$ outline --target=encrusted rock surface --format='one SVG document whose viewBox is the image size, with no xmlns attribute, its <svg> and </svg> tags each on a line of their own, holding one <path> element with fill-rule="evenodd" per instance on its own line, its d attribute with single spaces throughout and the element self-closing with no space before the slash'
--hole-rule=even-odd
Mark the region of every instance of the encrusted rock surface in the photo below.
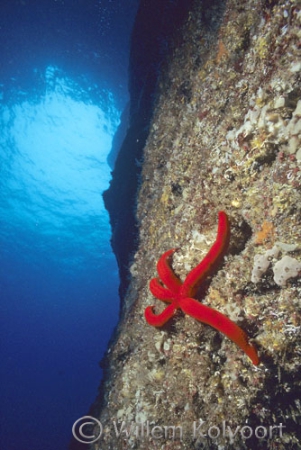
<svg viewBox="0 0 301 450">
<path fill-rule="evenodd" d="M 280 1 L 230 0 L 226 2 L 195 2 L 176 48 L 161 76 L 155 110 L 144 152 L 137 208 L 139 228 L 139 246 L 130 269 L 131 281 L 124 302 L 120 324 L 105 361 L 105 379 L 93 412 L 103 425 L 103 435 L 90 449 L 174 449 L 300 449 L 301 401 L 301 279 L 299 274 L 281 286 L 275 283 L 272 269 L 268 268 L 255 284 L 251 280 L 255 254 L 264 254 L 278 242 L 285 243 L 279 251 L 279 259 L 284 256 L 286 245 L 291 257 L 301 262 L 301 158 L 300 141 L 301 119 L 301 47 L 301 1 L 293 0 Z M 236 345 L 214 329 L 180 313 L 162 331 L 147 325 L 143 316 L 146 306 L 155 304 L 157 313 L 165 306 L 151 296 L 148 281 L 156 275 L 156 262 L 163 252 L 173 247 L 179 247 L 172 265 L 182 279 L 202 258 L 215 238 L 218 210 L 226 210 L 231 222 L 231 242 L 225 262 L 213 276 L 206 295 L 200 300 L 227 315 L 246 331 L 258 349 L 261 362 L 256 368 Z"/>
</svg>

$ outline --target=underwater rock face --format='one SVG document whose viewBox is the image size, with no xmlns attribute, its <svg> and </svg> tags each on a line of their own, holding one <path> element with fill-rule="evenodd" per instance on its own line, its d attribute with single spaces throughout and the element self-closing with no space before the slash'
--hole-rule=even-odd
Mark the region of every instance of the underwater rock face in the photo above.
<svg viewBox="0 0 301 450">
<path fill-rule="evenodd" d="M 130 113 L 125 115 L 121 129 L 126 120 L 127 132 L 116 159 L 109 189 L 104 194 L 105 206 L 109 213 L 112 230 L 112 247 L 117 259 L 121 281 L 120 290 L 122 299 L 129 282 L 129 272 L 128 267 L 138 242 L 137 221 L 135 215 L 137 192 L 143 155 L 143 150 L 148 134 L 153 108 L 157 83 L 161 68 L 172 49 L 174 39 L 188 13 L 192 0 L 144 0 L 140 3 L 131 38 L 129 70 Z"/>
<path fill-rule="evenodd" d="M 298 152 L 301 90 L 300 79 L 300 56 L 301 18 L 300 3 L 296 0 L 204 2 L 195 0 L 182 31 L 162 69 L 156 87 L 153 111 L 142 156 L 139 160 L 139 186 L 136 209 L 138 229 L 136 248 L 130 268 L 130 282 L 123 302 L 121 320 L 106 357 L 102 363 L 106 374 L 98 397 L 90 412 L 102 423 L 103 434 L 89 449 L 197 450 L 202 449 L 246 450 L 250 448 L 292 450 L 300 448 L 301 407 L 300 398 L 301 288 L 300 277 L 287 278 L 285 283 L 275 283 L 273 269 L 278 253 L 290 253 L 295 268 L 301 263 L 301 170 Z M 197 300 L 229 317 L 245 331 L 258 351 L 260 364 L 255 367 L 238 347 L 219 332 L 179 312 L 166 327 L 156 329 L 145 322 L 144 310 L 154 304 L 156 313 L 162 312 L 165 306 L 153 297 L 149 289 L 149 281 L 157 275 L 156 264 L 162 253 L 171 248 L 178 248 L 173 257 L 172 268 L 182 281 L 207 253 L 216 236 L 217 211 L 226 211 L 230 221 L 231 239 L 224 263 L 196 296 Z M 261 273 L 256 261 L 254 255 L 265 255 L 266 273 Z M 124 226 L 115 210 L 114 226 Z M 282 275 L 286 273 L 287 258 L 281 268 Z M 131 123 L 132 145 L 136 136 Z M 136 183 L 131 195 L 136 196 Z"/>
</svg>

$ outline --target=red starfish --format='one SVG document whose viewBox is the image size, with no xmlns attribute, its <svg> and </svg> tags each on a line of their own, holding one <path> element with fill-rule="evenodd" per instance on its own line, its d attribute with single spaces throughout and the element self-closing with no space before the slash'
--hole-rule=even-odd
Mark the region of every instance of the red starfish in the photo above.
<svg viewBox="0 0 301 450">
<path fill-rule="evenodd" d="M 161 327 L 172 317 L 178 309 L 202 322 L 210 325 L 224 334 L 241 348 L 245 352 L 255 365 L 259 365 L 259 359 L 255 347 L 249 343 L 247 334 L 236 324 L 226 316 L 216 310 L 201 303 L 193 298 L 196 294 L 200 286 L 204 281 L 208 275 L 215 271 L 222 259 L 228 247 L 230 236 L 230 227 L 228 218 L 226 212 L 220 211 L 219 216 L 217 236 L 216 240 L 205 257 L 187 276 L 183 283 L 180 279 L 174 272 L 171 266 L 170 256 L 177 250 L 175 249 L 169 250 L 162 255 L 159 260 L 157 266 L 158 273 L 160 278 L 153 278 L 150 282 L 150 290 L 153 295 L 159 299 L 169 304 L 162 313 L 156 315 L 153 310 L 154 306 L 148 306 L 145 310 L 145 316 L 146 320 L 149 324 L 157 327 Z"/>
</svg>

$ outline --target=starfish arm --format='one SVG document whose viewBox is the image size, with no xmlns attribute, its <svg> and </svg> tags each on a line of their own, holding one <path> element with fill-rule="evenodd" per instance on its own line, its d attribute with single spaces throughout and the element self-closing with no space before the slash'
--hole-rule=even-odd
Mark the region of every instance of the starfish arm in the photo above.
<svg viewBox="0 0 301 450">
<path fill-rule="evenodd" d="M 254 365 L 259 365 L 259 358 L 256 350 L 254 346 L 248 342 L 248 338 L 245 332 L 236 324 L 226 316 L 212 308 L 202 304 L 191 298 L 185 298 L 180 300 L 179 305 L 183 312 L 193 317 L 198 320 L 211 326 L 224 334 L 243 350 L 251 360 Z"/>
<path fill-rule="evenodd" d="M 172 254 L 176 251 L 175 247 L 174 249 L 169 250 L 162 255 L 159 260 L 157 264 L 157 269 L 159 276 L 162 281 L 167 287 L 169 289 L 174 292 L 178 292 L 180 287 L 181 287 L 182 283 L 179 277 L 176 276 L 171 266 L 170 258 Z"/>
<path fill-rule="evenodd" d="M 230 227 L 228 217 L 226 213 L 220 210 L 219 215 L 217 238 L 209 251 L 202 261 L 188 274 L 181 288 L 180 293 L 181 297 L 194 297 L 196 294 L 199 287 L 206 277 L 214 271 L 220 263 L 228 247 L 230 238 Z"/>
<path fill-rule="evenodd" d="M 160 327 L 164 325 L 174 314 L 175 310 L 177 309 L 174 304 L 169 304 L 162 313 L 156 315 L 153 311 L 154 306 L 149 306 L 146 308 L 144 313 L 146 321 L 151 325 L 156 327 Z"/>
<path fill-rule="evenodd" d="M 170 303 L 172 302 L 174 296 L 172 292 L 168 289 L 163 286 L 158 278 L 154 278 L 150 280 L 149 287 L 151 292 L 154 296 L 160 300 Z"/>
</svg>

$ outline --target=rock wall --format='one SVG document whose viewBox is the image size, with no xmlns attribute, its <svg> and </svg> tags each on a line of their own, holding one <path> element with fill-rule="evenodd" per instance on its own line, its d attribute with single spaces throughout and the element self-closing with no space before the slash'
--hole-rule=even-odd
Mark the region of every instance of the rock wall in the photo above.
<svg viewBox="0 0 301 450">
<path fill-rule="evenodd" d="M 110 188 L 103 194 L 106 208 L 109 212 L 112 231 L 112 247 L 118 262 L 120 278 L 120 295 L 123 300 L 130 279 L 129 266 L 138 244 L 138 236 L 137 221 L 135 213 L 137 192 L 142 166 L 143 150 L 149 131 L 149 127 L 154 105 L 158 76 L 166 59 L 172 50 L 174 40 L 189 11 L 193 0 L 141 0 L 139 6 L 131 38 L 131 43 L 129 69 L 129 82 L 130 104 L 129 113 L 123 115 L 119 131 L 128 128 L 125 138 L 120 148 L 116 161 L 112 154 L 109 158 L 110 162 L 115 162 Z"/>
<path fill-rule="evenodd" d="M 181 33 L 161 70 L 151 122 L 143 137 L 147 139 L 139 158 L 141 169 L 135 221 L 138 226 L 138 239 L 130 269 L 131 279 L 123 302 L 122 317 L 104 362 L 105 378 L 91 412 L 103 425 L 102 435 L 90 448 L 94 450 L 139 449 L 300 449 L 301 404 L 300 400 L 301 280 L 299 271 L 290 276 L 291 264 L 298 268 L 301 260 L 301 162 L 300 145 L 301 117 L 300 53 L 301 23 L 300 2 L 296 0 L 226 1 L 215 0 L 210 2 L 194 1 Z M 177 248 L 170 263 L 181 281 L 203 259 L 216 237 L 218 211 L 225 211 L 230 219 L 231 238 L 226 257 L 194 295 L 196 300 L 224 314 L 241 327 L 257 350 L 261 364 L 254 365 L 243 350 L 221 332 L 179 310 L 161 329 L 151 326 L 145 321 L 144 310 L 150 305 L 155 305 L 155 314 L 167 307 L 149 292 L 149 280 L 157 276 L 156 263 L 165 250 Z M 278 261 L 282 261 L 283 276 L 275 280 L 273 271 Z M 259 266 L 259 255 L 264 255 L 265 267 Z M 134 118 L 136 109 L 133 103 L 131 112 Z"/>
</svg>

